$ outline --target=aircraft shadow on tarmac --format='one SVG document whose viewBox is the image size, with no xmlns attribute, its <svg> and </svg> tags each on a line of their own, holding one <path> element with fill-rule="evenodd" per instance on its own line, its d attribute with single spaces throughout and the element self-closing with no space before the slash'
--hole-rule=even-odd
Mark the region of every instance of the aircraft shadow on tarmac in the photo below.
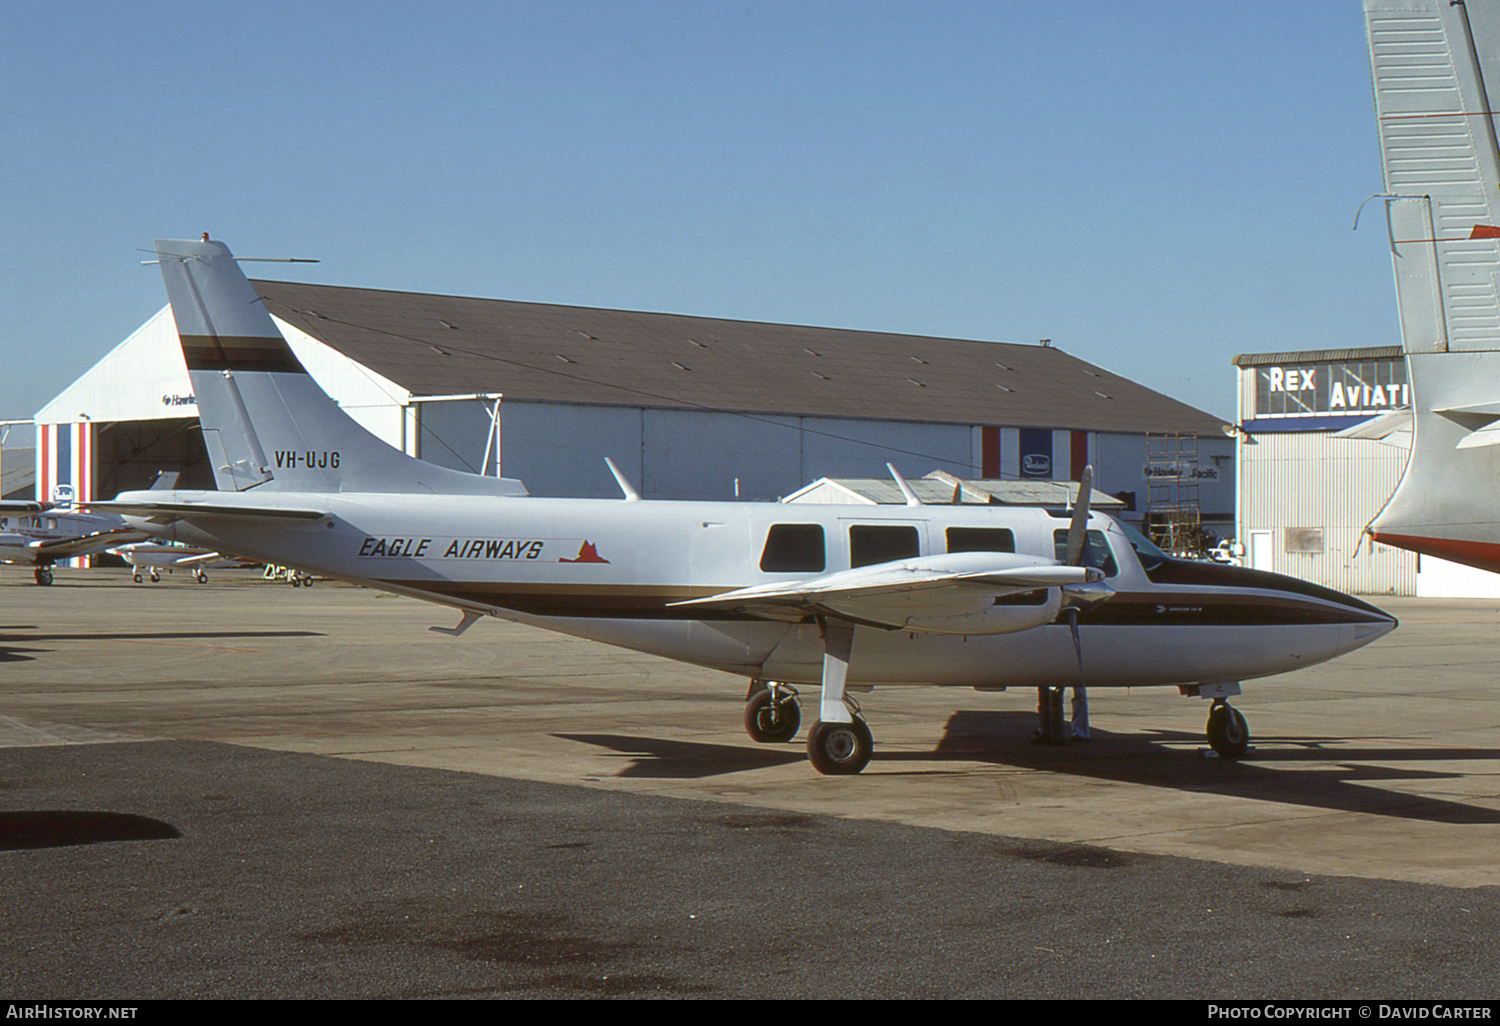
<svg viewBox="0 0 1500 1026">
<path fill-rule="evenodd" d="M 610 749 L 631 758 L 630 763 L 614 775 L 618 777 L 688 779 L 709 777 L 806 761 L 808 757 L 799 746 L 722 745 L 657 738 L 608 734 L 555 734 L 556 737 Z"/>
<path fill-rule="evenodd" d="M 0 811 L 0 851 L 62 847 L 118 841 L 134 841 L 178 838 L 182 835 L 177 829 L 164 822 L 139 815 L 98 811 L 59 810 Z"/>
<path fill-rule="evenodd" d="M 196 631 L 130 631 L 126 632 L 96 631 L 39 634 L 23 633 L 38 630 L 34 625 L 0 625 L 0 663 L 33 660 L 40 654 L 52 653 L 55 649 L 30 647 L 30 643 L 43 642 L 147 641 L 196 640 L 242 640 L 276 638 L 323 637 L 323 632 L 305 631 L 256 631 L 234 630 Z M 16 644 L 20 640 L 29 644 L 24 646 Z"/>
<path fill-rule="evenodd" d="M 1450 747 L 1418 749 L 1364 746 L 1359 741 L 1332 737 L 1253 737 L 1253 752 L 1237 762 L 1201 757 L 1198 749 L 1207 746 L 1201 733 L 1167 730 L 1119 735 L 1093 727 L 1090 740 L 1058 748 L 1028 744 L 1037 718 L 1030 712 L 959 711 L 949 718 L 939 744 L 930 752 L 882 752 L 879 745 L 866 777 L 883 773 L 931 772 L 913 765 L 967 762 L 1036 770 L 1188 792 L 1223 795 L 1314 808 L 1451 824 L 1500 824 L 1500 810 L 1381 788 L 1379 781 L 1450 780 L 1463 775 L 1449 770 L 1422 770 L 1411 763 L 1495 761 L 1500 750 Z M 800 745 L 723 745 L 614 734 L 557 734 L 562 738 L 611 749 L 631 759 L 615 776 L 642 778 L 702 778 L 807 761 Z"/>
</svg>

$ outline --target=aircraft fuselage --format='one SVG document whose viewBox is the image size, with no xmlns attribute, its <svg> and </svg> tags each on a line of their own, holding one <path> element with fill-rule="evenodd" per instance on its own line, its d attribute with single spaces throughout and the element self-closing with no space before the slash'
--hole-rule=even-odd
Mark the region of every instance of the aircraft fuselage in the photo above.
<svg viewBox="0 0 1500 1026">
<path fill-rule="evenodd" d="M 327 511 L 321 519 L 281 520 L 185 517 L 166 530 L 176 540 L 298 567 L 306 571 L 755 678 L 816 684 L 825 654 L 819 626 L 810 615 L 780 622 L 738 613 L 672 605 L 737 589 L 846 569 L 870 558 L 867 539 L 893 536 L 914 541 L 913 557 L 946 553 L 977 531 L 1008 534 L 1013 551 L 1052 558 L 1067 520 L 1041 509 L 974 506 L 858 506 L 359 494 L 281 493 L 257 496 L 262 504 Z M 1077 612 L 1084 682 L 1089 686 L 1134 686 L 1239 680 L 1298 669 L 1360 647 L 1394 627 L 1396 621 L 1367 603 L 1293 579 L 1230 567 L 1150 558 L 1149 574 L 1115 520 L 1095 513 L 1089 527 L 1107 567 L 1110 598 Z M 1013 600 L 1036 625 L 1004 633 L 964 635 L 858 627 L 848 671 L 851 685 L 930 684 L 981 688 L 1068 686 L 1080 684 L 1080 666 L 1055 588 Z M 822 531 L 821 565 L 782 571 L 767 546 L 775 527 Z M 156 493 L 150 498 L 213 503 L 222 493 Z"/>
</svg>

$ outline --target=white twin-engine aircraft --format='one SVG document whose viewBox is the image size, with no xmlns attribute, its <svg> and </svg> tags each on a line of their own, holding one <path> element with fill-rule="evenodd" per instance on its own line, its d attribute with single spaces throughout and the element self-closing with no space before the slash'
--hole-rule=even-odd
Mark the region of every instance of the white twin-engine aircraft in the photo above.
<svg viewBox="0 0 1500 1026">
<path fill-rule="evenodd" d="M 1038 688 L 1044 742 L 1063 739 L 1062 699 L 1065 688 L 1173 685 L 1212 700 L 1209 743 L 1228 758 L 1246 751 L 1245 719 L 1222 700 L 1239 692 L 1238 681 L 1308 666 L 1363 646 L 1393 629 L 1396 620 L 1367 603 L 1284 576 L 1169 558 L 1120 523 L 1087 509 L 1088 481 L 1069 516 L 1040 509 L 921 504 L 897 474 L 909 504 L 899 507 L 642 500 L 621 476 L 624 500 L 530 498 L 519 481 L 460 473 L 411 458 L 374 437 L 343 413 L 301 367 L 225 245 L 205 240 L 156 242 L 219 491 L 136 491 L 99 505 L 160 536 L 454 606 L 463 613 L 455 635 L 486 614 L 750 677 L 745 726 L 756 741 L 789 741 L 800 727 L 796 684 L 822 687 L 806 748 L 817 771 L 857 774 L 871 758 L 872 736 L 847 693 L 887 684 Z"/>
</svg>

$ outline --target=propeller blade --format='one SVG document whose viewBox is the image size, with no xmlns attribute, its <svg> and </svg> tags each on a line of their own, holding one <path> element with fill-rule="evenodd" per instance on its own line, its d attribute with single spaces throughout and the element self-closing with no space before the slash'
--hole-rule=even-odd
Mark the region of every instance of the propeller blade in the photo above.
<svg viewBox="0 0 1500 1026">
<path fill-rule="evenodd" d="M 1064 564 L 1070 566 L 1080 565 L 1086 536 L 1086 530 L 1089 514 L 1089 502 L 1092 492 L 1092 481 L 1093 473 L 1091 465 L 1084 468 L 1080 477 L 1078 491 L 1074 504 L 1067 542 Z"/>
<path fill-rule="evenodd" d="M 1076 607 L 1068 606 L 1064 611 L 1068 621 L 1075 651 L 1075 655 L 1078 667 L 1079 679 L 1079 686 L 1083 686 L 1083 678 L 1084 678 L 1080 636 L 1079 632 Z"/>
</svg>

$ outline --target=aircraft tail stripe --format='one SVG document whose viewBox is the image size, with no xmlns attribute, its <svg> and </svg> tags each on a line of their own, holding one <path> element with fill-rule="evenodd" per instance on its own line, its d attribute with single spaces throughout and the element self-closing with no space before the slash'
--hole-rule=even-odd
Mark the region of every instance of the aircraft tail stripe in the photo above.
<svg viewBox="0 0 1500 1026">
<path fill-rule="evenodd" d="M 1372 529 L 1370 533 L 1375 541 L 1492 572 L 1500 572 L 1500 544 L 1468 540 L 1419 536 Z"/>
<path fill-rule="evenodd" d="M 275 372 L 306 374 L 305 370 L 282 338 L 181 335 L 180 341 L 189 371 Z"/>
</svg>

